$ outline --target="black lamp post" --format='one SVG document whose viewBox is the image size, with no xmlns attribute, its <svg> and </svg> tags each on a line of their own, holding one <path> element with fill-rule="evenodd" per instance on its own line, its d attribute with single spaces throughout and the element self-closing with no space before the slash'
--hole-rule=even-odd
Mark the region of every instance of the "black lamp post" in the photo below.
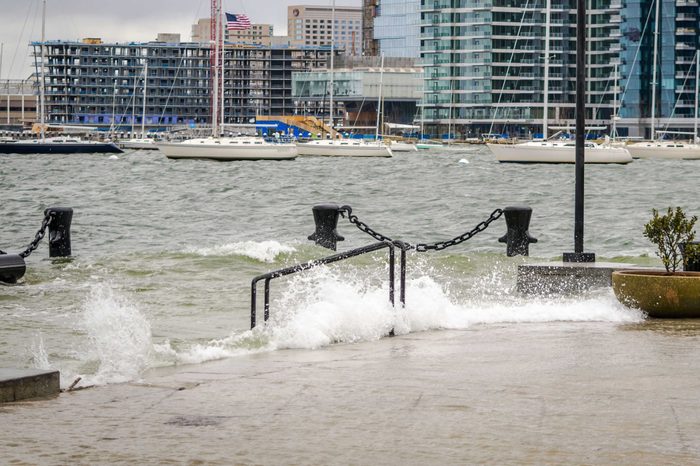
<svg viewBox="0 0 700 466">
<path fill-rule="evenodd" d="M 576 133 L 575 146 L 575 215 L 574 238 L 574 253 L 563 253 L 563 262 L 595 262 L 595 253 L 583 253 L 584 237 L 584 167 L 585 161 L 584 154 L 585 132 L 585 65 L 586 43 L 586 0 L 577 0 L 576 69 L 576 114 L 575 129 Z"/>
</svg>

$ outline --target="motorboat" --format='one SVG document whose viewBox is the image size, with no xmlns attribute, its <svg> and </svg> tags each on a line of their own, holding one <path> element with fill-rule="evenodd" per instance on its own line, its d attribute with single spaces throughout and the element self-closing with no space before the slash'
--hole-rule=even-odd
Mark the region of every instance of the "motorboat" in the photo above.
<svg viewBox="0 0 700 466">
<path fill-rule="evenodd" d="M 514 144 L 486 144 L 499 162 L 522 163 L 575 163 L 575 141 L 529 141 L 524 143 Z M 624 148 L 602 145 L 591 142 L 585 142 L 584 149 L 584 162 L 590 164 L 627 164 L 633 160 L 629 151 Z"/>
<path fill-rule="evenodd" d="M 156 142 L 154 139 L 146 138 L 131 138 L 133 139 L 124 140 L 119 142 L 119 146 L 123 149 L 153 150 L 157 150 Z"/>
<path fill-rule="evenodd" d="M 663 141 L 640 142 L 632 143 L 625 146 L 633 158 L 648 159 L 689 159 L 696 160 L 700 159 L 700 144 L 679 142 L 677 141 Z"/>
<path fill-rule="evenodd" d="M 412 152 L 418 150 L 415 144 L 403 141 L 392 141 L 390 145 L 391 152 Z"/>
<path fill-rule="evenodd" d="M 187 139 L 181 142 L 159 142 L 154 145 L 169 159 L 209 159 L 223 161 L 250 160 L 291 160 L 297 157 L 297 149 L 293 143 L 271 142 L 261 137 L 245 136 L 241 137 L 214 137 Z"/>
<path fill-rule="evenodd" d="M 416 145 L 417 150 L 424 150 L 441 149 L 445 147 L 442 143 L 429 141 L 428 140 L 419 141 Z"/>
<path fill-rule="evenodd" d="M 306 142 L 296 142 L 298 156 L 332 156 L 355 157 L 393 157 L 392 149 L 381 141 L 366 141 L 354 139 L 344 139 L 313 140 Z"/>
<path fill-rule="evenodd" d="M 88 141 L 73 137 L 54 137 L 50 138 L 27 140 L 16 140 L 12 139 L 0 140 L 0 153 L 5 154 L 15 153 L 18 154 L 45 154 L 50 153 L 61 154 L 84 153 L 122 153 L 123 151 L 112 142 Z"/>
</svg>

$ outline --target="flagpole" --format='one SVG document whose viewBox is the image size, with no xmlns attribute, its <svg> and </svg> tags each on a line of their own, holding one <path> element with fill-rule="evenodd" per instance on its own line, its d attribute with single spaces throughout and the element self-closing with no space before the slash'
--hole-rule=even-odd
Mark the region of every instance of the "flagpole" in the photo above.
<svg viewBox="0 0 700 466">
<path fill-rule="evenodd" d="M 224 115 L 224 76 L 225 64 L 224 60 L 225 54 L 225 35 L 223 18 L 223 14 L 219 14 L 219 24 L 221 31 L 221 110 L 220 108 L 221 113 L 220 120 L 221 124 L 220 128 L 220 132 L 223 133 L 224 129 L 224 124 L 225 120 Z"/>
</svg>

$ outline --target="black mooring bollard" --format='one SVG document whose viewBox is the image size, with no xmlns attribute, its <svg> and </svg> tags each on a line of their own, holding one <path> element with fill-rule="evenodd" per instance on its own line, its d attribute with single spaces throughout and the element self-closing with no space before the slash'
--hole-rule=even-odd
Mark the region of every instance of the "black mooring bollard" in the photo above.
<svg viewBox="0 0 700 466">
<path fill-rule="evenodd" d="M 73 212 L 73 208 L 51 207 L 45 210 L 45 215 L 53 215 L 49 226 L 49 257 L 66 257 L 71 255 L 70 229 Z"/>
<path fill-rule="evenodd" d="M 505 207 L 504 212 L 507 228 L 507 232 L 505 236 L 499 238 L 499 242 L 505 242 L 507 245 L 507 256 L 510 257 L 517 255 L 529 256 L 529 243 L 536 243 L 537 239 L 530 236 L 528 230 L 532 212 L 531 207 Z"/>
<path fill-rule="evenodd" d="M 312 209 L 316 229 L 314 233 L 307 238 L 315 242 L 316 244 L 335 251 L 337 241 L 344 241 L 344 237 L 338 235 L 336 230 L 340 213 L 338 205 L 332 204 L 315 205 Z"/>
<path fill-rule="evenodd" d="M 15 284 L 17 280 L 23 277 L 26 271 L 26 267 L 24 259 L 19 254 L 0 254 L 0 282 Z"/>
</svg>

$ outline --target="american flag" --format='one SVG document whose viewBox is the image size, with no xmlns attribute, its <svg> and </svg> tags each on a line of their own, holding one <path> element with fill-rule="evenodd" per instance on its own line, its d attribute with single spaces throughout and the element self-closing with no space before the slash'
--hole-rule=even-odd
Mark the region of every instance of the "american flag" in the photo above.
<svg viewBox="0 0 700 466">
<path fill-rule="evenodd" d="M 249 18 L 244 14 L 234 14 L 226 13 L 226 24 L 227 30 L 245 30 L 251 28 L 251 23 Z"/>
</svg>

